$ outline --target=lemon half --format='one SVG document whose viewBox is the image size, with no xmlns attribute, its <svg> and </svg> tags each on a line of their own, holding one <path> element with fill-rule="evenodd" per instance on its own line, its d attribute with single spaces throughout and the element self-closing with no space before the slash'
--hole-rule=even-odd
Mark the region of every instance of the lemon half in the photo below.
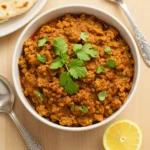
<svg viewBox="0 0 150 150">
<path fill-rule="evenodd" d="M 142 134 L 141 130 L 137 124 L 131 121 L 127 120 L 121 120 L 117 121 L 108 126 L 108 127 L 105 132 L 103 138 L 103 142 L 105 150 L 140 150 L 140 149 L 142 142 Z"/>
</svg>

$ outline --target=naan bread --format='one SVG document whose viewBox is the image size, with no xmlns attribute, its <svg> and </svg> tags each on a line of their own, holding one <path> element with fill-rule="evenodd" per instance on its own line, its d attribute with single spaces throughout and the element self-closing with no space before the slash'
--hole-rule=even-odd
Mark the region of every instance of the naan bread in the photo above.
<svg viewBox="0 0 150 150">
<path fill-rule="evenodd" d="M 37 0 L 0 0 L 0 20 L 4 20 L 8 19 L 7 20 L 12 17 L 19 15 L 25 12 L 31 8 Z"/>
</svg>

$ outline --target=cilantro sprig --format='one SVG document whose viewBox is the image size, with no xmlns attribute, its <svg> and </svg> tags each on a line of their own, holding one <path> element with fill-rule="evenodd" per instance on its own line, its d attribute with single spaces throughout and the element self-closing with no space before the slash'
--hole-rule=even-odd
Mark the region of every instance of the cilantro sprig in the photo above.
<svg viewBox="0 0 150 150">
<path fill-rule="evenodd" d="M 79 90 L 79 86 L 72 80 L 72 77 L 76 79 L 83 77 L 85 77 L 87 72 L 86 68 L 81 66 L 83 65 L 83 61 L 76 59 L 74 59 L 70 61 L 70 63 L 67 68 L 69 68 L 68 71 L 69 72 L 65 72 L 61 73 L 60 78 L 60 85 L 64 87 L 65 91 L 69 93 L 71 95 L 72 95 L 78 91 Z"/>
<path fill-rule="evenodd" d="M 68 44 L 66 42 L 63 37 L 60 37 L 56 38 L 53 42 L 53 46 L 55 50 L 55 54 L 59 56 L 61 56 L 61 54 L 66 53 L 68 48 Z"/>
<path fill-rule="evenodd" d="M 40 55 L 39 53 L 35 54 L 37 55 L 37 60 L 38 60 L 42 63 L 46 63 L 47 59 L 44 55 Z"/>
<path fill-rule="evenodd" d="M 58 57 L 51 63 L 50 68 L 53 69 L 57 69 L 62 67 L 65 66 L 67 71 L 60 74 L 60 85 L 63 86 L 65 91 L 71 95 L 72 95 L 78 91 L 79 90 L 79 86 L 73 81 L 73 77 L 75 79 L 81 78 L 86 76 L 87 72 L 87 71 L 86 67 L 82 66 L 84 65 L 84 61 L 83 60 L 75 59 L 71 59 L 69 64 L 69 56 L 67 54 L 68 45 L 64 39 L 63 37 L 57 37 L 53 42 L 53 46 L 55 51 L 55 55 Z M 78 49 L 82 48 L 82 45 L 77 45 L 76 49 Z M 91 46 L 90 47 L 91 49 Z"/>
<path fill-rule="evenodd" d="M 61 86 L 63 86 L 65 91 L 69 94 L 72 95 L 78 91 L 79 89 L 79 88 L 78 84 L 75 83 L 73 79 L 76 79 L 85 77 L 87 74 L 87 70 L 85 66 L 84 65 L 84 61 L 87 61 L 91 59 L 91 57 L 96 57 L 96 56 L 98 53 L 92 46 L 90 43 L 85 43 L 84 45 L 80 44 L 75 44 L 73 48 L 74 51 L 77 56 L 77 60 L 76 58 L 73 59 L 71 58 L 67 55 L 68 45 L 64 38 L 62 37 L 57 37 L 53 42 L 53 44 L 52 44 L 54 48 L 55 54 L 57 56 L 55 60 L 51 63 L 50 68 L 53 69 L 57 69 L 65 66 L 66 70 L 66 71 L 60 74 L 60 79 L 59 81 Z M 89 36 L 85 33 L 81 33 L 81 39 L 86 40 L 88 37 Z"/>
<path fill-rule="evenodd" d="M 68 55 L 64 53 L 65 54 L 63 54 L 55 59 L 51 65 L 50 68 L 53 69 L 57 69 L 63 67 L 64 64 L 69 60 L 69 56 Z"/>
<path fill-rule="evenodd" d="M 85 77 L 87 72 L 86 68 L 84 67 L 82 67 L 82 66 L 84 62 L 80 60 L 76 59 L 73 59 L 69 62 L 71 63 L 67 66 L 68 72 L 65 72 L 61 73 L 60 78 L 60 85 L 64 87 L 65 91 L 71 95 L 72 95 L 78 91 L 79 90 L 79 86 L 73 81 L 72 77 L 76 79 L 83 77 Z"/>
<path fill-rule="evenodd" d="M 37 91 L 34 91 L 35 94 L 40 98 L 40 102 L 44 101 L 43 100 L 43 96 L 44 96 L 41 92 Z"/>
<path fill-rule="evenodd" d="M 52 69 L 56 69 L 60 68 L 64 65 L 61 58 L 59 57 L 57 57 L 53 62 L 50 67 Z"/>
<path fill-rule="evenodd" d="M 44 45 L 48 40 L 49 42 L 49 37 L 47 36 L 44 38 L 39 40 L 38 43 L 38 47 L 40 47 L 44 46 Z"/>
<path fill-rule="evenodd" d="M 111 48 L 108 46 L 107 45 L 104 49 L 105 53 L 107 53 L 109 56 L 111 53 Z"/>
<path fill-rule="evenodd" d="M 116 64 L 114 60 L 110 59 L 108 59 L 106 63 L 106 66 L 109 68 L 115 68 L 116 66 Z"/>
<path fill-rule="evenodd" d="M 72 60 L 71 60 L 69 65 L 70 67 L 69 72 L 72 77 L 76 79 L 81 78 L 86 76 L 87 70 L 85 67 L 80 67 L 82 66 L 84 62 L 82 60 L 74 59 Z"/>
<path fill-rule="evenodd" d="M 98 53 L 96 49 L 94 49 L 90 43 L 85 43 L 83 47 L 81 44 L 75 44 L 73 48 L 74 51 L 77 55 L 78 59 L 85 61 L 89 61 L 91 58 L 92 57 L 96 57 Z"/>
<path fill-rule="evenodd" d="M 106 69 L 102 66 L 98 66 L 97 70 L 96 71 L 97 74 L 103 73 L 105 70 Z"/>
<path fill-rule="evenodd" d="M 53 46 L 55 51 L 55 53 L 58 57 L 54 60 L 50 67 L 52 69 L 57 69 L 63 67 L 64 64 L 69 60 L 69 56 L 66 54 L 68 46 L 66 42 L 62 37 L 60 37 L 56 38 L 53 42 Z"/>
<path fill-rule="evenodd" d="M 79 86 L 74 82 L 73 81 L 69 73 L 70 72 L 63 72 L 62 74 L 61 72 L 60 79 L 60 85 L 64 87 L 65 91 L 71 95 L 72 95 L 78 91 L 79 90 Z"/>
<path fill-rule="evenodd" d="M 72 95 L 78 91 L 79 90 L 79 86 L 73 81 L 71 76 L 78 78 L 79 77 L 83 76 L 84 73 L 84 77 L 85 75 L 86 71 L 85 73 L 85 68 L 82 68 L 80 64 L 79 63 L 79 67 L 76 63 L 76 65 L 73 64 L 79 60 L 71 60 L 69 67 L 67 63 L 67 62 L 69 59 L 69 57 L 66 52 L 67 52 L 68 46 L 68 45 L 64 39 L 65 38 L 60 37 L 56 38 L 53 42 L 53 46 L 55 51 L 56 56 L 59 56 L 51 63 L 50 68 L 53 69 L 57 69 L 63 67 L 64 65 L 67 66 L 67 71 L 69 72 L 64 72 L 60 74 L 60 78 L 59 82 L 61 86 L 63 86 L 65 91 L 71 95 Z M 81 73 L 79 72 L 80 70 L 83 74 L 79 74 Z M 77 74 L 75 75 L 75 77 L 73 71 L 74 72 Z"/>
<path fill-rule="evenodd" d="M 100 101 L 104 101 L 106 97 L 107 91 L 103 91 L 99 93 L 98 96 L 98 97 Z"/>
<path fill-rule="evenodd" d="M 86 106 L 82 105 L 79 107 L 80 111 L 81 111 L 85 113 L 88 113 L 88 108 Z"/>
<path fill-rule="evenodd" d="M 80 38 L 85 41 L 88 37 L 89 37 L 87 33 L 83 32 L 80 33 Z"/>
</svg>

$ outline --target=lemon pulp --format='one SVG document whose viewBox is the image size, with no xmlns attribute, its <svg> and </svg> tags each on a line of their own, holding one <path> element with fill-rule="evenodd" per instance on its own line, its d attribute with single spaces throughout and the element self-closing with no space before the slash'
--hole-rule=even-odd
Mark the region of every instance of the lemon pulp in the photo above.
<svg viewBox="0 0 150 150">
<path fill-rule="evenodd" d="M 141 146 L 142 142 L 142 133 L 138 125 L 131 121 L 127 120 L 121 120 L 113 123 L 107 128 L 104 134 L 103 141 L 104 146 L 106 150 L 139 150 Z"/>
</svg>

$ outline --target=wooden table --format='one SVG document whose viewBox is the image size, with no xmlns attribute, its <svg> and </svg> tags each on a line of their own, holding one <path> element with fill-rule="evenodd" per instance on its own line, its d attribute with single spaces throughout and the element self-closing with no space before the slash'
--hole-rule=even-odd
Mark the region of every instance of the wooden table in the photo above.
<svg viewBox="0 0 150 150">
<path fill-rule="evenodd" d="M 103 133 L 106 127 L 106 126 L 93 130 L 84 132 L 67 132 L 58 130 L 47 126 L 35 119 L 25 108 L 19 100 L 16 94 L 16 100 L 14 108 L 16 114 L 22 123 L 29 132 L 43 146 L 45 150 L 103 150 L 102 139 Z M 121 118 L 130 119 L 136 122 L 141 128 L 143 132 L 143 144 L 141 150 L 148 150 L 150 146 L 149 140 L 150 134 L 149 136 L 150 118 L 149 116 L 150 112 L 150 69 L 144 63 L 141 58 L 141 63 L 142 67 L 140 81 L 138 88 L 134 97 L 132 101 L 124 111 L 117 119 Z M 9 117 L 5 114 L 0 114 L 0 150 L 27 150 L 26 145 L 21 135 Z M 115 4 L 109 2 L 109 0 L 48 0 L 47 4 L 46 4 L 41 13 L 45 11 L 54 7 L 59 6 L 63 4 L 87 4 L 95 6 L 100 8 L 112 14 L 122 21 L 127 27 L 133 33 L 129 23 L 124 14 L 122 10 Z M 23 28 L 18 31 L 0 39 L 0 74 L 4 76 L 12 83 L 12 72 L 11 74 L 12 57 L 15 45 L 18 38 L 23 29 Z M 150 1 L 148 0 L 125 0 L 135 20 L 146 37 L 150 42 L 150 19 L 149 21 L 150 15 L 149 11 Z"/>
</svg>

